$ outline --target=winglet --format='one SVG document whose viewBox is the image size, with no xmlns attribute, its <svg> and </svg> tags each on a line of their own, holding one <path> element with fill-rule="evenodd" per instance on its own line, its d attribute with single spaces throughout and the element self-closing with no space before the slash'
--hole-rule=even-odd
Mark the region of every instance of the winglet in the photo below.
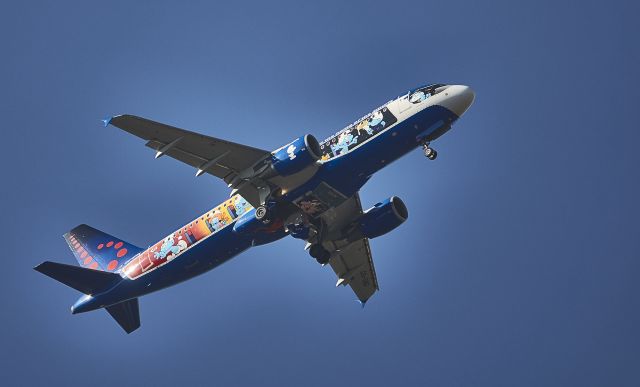
<svg viewBox="0 0 640 387">
<path fill-rule="evenodd" d="M 113 117 L 112 118 L 111 116 L 101 120 L 103 123 L 104 127 L 106 127 L 110 124 Z"/>
</svg>

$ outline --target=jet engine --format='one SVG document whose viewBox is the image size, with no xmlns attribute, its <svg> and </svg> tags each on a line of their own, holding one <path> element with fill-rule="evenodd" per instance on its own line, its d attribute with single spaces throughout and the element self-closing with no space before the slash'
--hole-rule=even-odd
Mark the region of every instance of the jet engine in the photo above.
<svg viewBox="0 0 640 387">
<path fill-rule="evenodd" d="M 370 238 L 375 238 L 391 231 L 403 223 L 408 217 L 408 211 L 402 200 L 395 196 L 378 203 L 363 214 L 359 220 L 360 229 L 365 237 Z"/>
<path fill-rule="evenodd" d="M 318 161 L 321 157 L 320 145 L 316 138 L 312 135 L 308 134 L 303 136 L 284 146 L 273 153 L 273 160 L 272 167 L 280 176 L 288 176 L 300 171 Z"/>
</svg>

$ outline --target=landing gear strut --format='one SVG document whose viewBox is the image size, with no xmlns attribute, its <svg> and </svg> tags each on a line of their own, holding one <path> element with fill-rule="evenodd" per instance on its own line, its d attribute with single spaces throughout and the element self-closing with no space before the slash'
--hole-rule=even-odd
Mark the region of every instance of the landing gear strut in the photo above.
<svg viewBox="0 0 640 387">
<path fill-rule="evenodd" d="M 423 143 L 423 148 L 425 156 L 430 160 L 435 160 L 437 156 L 437 151 L 434 149 L 430 147 L 429 143 Z"/>
<path fill-rule="evenodd" d="M 309 252 L 310 255 L 317 260 L 317 262 L 323 265 L 328 263 L 330 258 L 330 253 L 323 247 L 319 244 L 315 244 L 310 247 Z"/>
</svg>

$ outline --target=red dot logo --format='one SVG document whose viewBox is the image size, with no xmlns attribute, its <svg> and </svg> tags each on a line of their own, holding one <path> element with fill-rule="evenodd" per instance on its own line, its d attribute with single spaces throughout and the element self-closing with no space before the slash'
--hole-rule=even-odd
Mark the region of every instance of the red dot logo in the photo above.
<svg viewBox="0 0 640 387">
<path fill-rule="evenodd" d="M 98 268 L 98 264 L 97 262 L 93 262 L 93 264 L 91 264 L 90 268 L 95 270 L 96 269 Z"/>
<path fill-rule="evenodd" d="M 80 257 L 81 259 L 86 257 L 88 255 L 86 251 L 82 251 L 82 254 L 81 252 Z"/>
<path fill-rule="evenodd" d="M 98 245 L 97 248 L 99 250 L 103 248 L 104 247 L 104 243 L 103 245 L 102 243 Z"/>
<path fill-rule="evenodd" d="M 117 257 L 120 258 L 127 254 L 127 249 L 125 248 L 122 249 L 117 252 Z"/>
<path fill-rule="evenodd" d="M 84 265 L 88 265 L 90 262 L 91 264 L 92 258 L 90 255 L 89 257 L 85 258 L 83 262 Z"/>
<path fill-rule="evenodd" d="M 117 267 L 118 263 L 116 260 L 111 260 L 113 261 L 110 261 L 107 267 L 108 270 L 111 271 L 115 269 Z"/>
<path fill-rule="evenodd" d="M 109 248 L 112 246 L 113 246 L 114 242 L 112 241 L 108 242 L 106 245 L 106 247 Z"/>
<path fill-rule="evenodd" d="M 116 243 L 114 247 L 115 249 L 119 249 L 123 246 L 123 242 L 119 242 L 117 243 Z"/>
</svg>

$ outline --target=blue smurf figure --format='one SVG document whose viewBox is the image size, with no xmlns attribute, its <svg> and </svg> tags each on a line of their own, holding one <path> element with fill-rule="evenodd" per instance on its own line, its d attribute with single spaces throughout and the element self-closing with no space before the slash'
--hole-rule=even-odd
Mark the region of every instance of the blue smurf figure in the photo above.
<svg viewBox="0 0 640 387">
<path fill-rule="evenodd" d="M 331 146 L 332 151 L 335 155 L 339 155 L 347 152 L 350 146 L 356 144 L 358 140 L 358 136 L 355 136 L 348 130 L 339 135 L 337 144 Z"/>
</svg>

